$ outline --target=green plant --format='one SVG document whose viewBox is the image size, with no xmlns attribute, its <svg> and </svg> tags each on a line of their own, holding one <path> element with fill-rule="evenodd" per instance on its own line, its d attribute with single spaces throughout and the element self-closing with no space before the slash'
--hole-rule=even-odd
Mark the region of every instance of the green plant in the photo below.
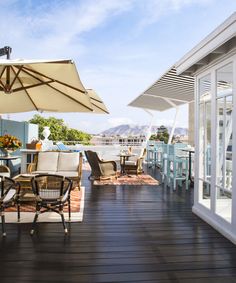
<svg viewBox="0 0 236 283">
<path fill-rule="evenodd" d="M 75 143 L 90 144 L 91 135 L 88 134 L 78 130 L 70 128 L 64 123 L 63 119 L 58 119 L 54 117 L 45 118 L 37 114 L 33 116 L 33 118 L 29 120 L 30 123 L 37 124 L 39 128 L 39 138 L 42 139 L 44 138 L 42 134 L 44 127 L 47 126 L 49 127 L 51 132 L 50 137 L 51 140 L 56 141 L 62 141 L 66 143 L 66 141 L 75 141 Z"/>
</svg>

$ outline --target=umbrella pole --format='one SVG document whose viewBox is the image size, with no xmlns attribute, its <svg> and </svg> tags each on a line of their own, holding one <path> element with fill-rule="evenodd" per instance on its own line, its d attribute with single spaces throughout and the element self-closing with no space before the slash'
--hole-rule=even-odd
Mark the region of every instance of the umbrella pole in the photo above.
<svg viewBox="0 0 236 283">
<path fill-rule="evenodd" d="M 4 46 L 6 47 L 0 48 L 0 56 L 2 56 L 6 55 L 8 60 L 10 59 L 10 55 L 12 50 L 12 48 L 8 46 Z M 5 89 L 8 93 L 10 86 L 10 66 L 7 66 L 6 69 L 6 82 Z"/>
<path fill-rule="evenodd" d="M 8 46 L 4 46 L 6 47 L 0 48 L 0 56 L 5 56 L 6 54 L 8 60 L 9 58 L 10 60 L 10 56 L 12 49 L 12 48 Z"/>
</svg>

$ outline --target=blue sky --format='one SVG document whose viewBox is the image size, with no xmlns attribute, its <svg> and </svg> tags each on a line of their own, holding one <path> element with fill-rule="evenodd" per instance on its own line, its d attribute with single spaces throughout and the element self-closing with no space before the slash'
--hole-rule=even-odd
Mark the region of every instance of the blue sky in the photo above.
<svg viewBox="0 0 236 283">
<path fill-rule="evenodd" d="M 110 115 L 84 114 L 80 113 L 58 114 L 42 114 L 46 116 L 55 116 L 64 120 L 71 127 L 92 133 L 97 133 L 110 127 L 125 123 L 137 124 L 139 125 L 148 124 L 150 117 L 141 109 L 126 106 L 156 80 L 188 51 L 220 24 L 236 10 L 236 0 L 230 0 L 92 0 L 47 0 L 0 0 L 0 23 L 1 27 L 0 40 L 3 46 L 10 45 L 13 49 L 11 58 L 44 59 L 51 59 L 66 58 L 74 60 L 83 83 L 86 88 L 93 88 L 101 97 L 110 111 Z M 171 125 L 174 115 L 174 110 L 155 113 L 156 120 L 155 124 Z M 187 126 L 187 106 L 182 106 L 178 120 L 178 126 Z M 10 118 L 16 120 L 27 120 L 31 118 L 34 112 L 18 114 L 10 114 Z"/>
</svg>

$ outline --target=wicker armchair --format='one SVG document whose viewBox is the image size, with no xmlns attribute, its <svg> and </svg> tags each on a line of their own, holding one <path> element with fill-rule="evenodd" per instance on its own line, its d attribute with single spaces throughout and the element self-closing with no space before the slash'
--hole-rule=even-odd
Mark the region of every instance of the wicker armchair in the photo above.
<svg viewBox="0 0 236 283">
<path fill-rule="evenodd" d="M 125 162 L 124 171 L 128 174 L 133 174 L 131 173 L 138 174 L 142 174 L 143 172 L 143 162 L 146 155 L 146 148 L 143 148 L 139 156 L 137 157 L 133 160 L 129 160 Z"/>
<path fill-rule="evenodd" d="M 92 179 L 106 179 L 114 177 L 117 177 L 117 165 L 115 161 L 106 161 L 102 160 L 98 157 L 97 153 L 89 150 L 87 151 L 85 151 L 85 155 L 89 164 L 91 168 L 91 174 L 89 178 Z"/>
</svg>

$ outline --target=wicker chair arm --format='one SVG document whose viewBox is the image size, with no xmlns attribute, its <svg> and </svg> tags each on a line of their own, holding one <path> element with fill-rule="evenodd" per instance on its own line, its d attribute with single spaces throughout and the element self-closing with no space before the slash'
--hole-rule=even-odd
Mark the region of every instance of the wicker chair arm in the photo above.
<svg viewBox="0 0 236 283">
<path fill-rule="evenodd" d="M 101 162 L 99 165 L 101 169 L 101 171 L 103 174 L 104 175 L 115 174 L 113 173 L 117 171 L 117 166 L 115 162 L 113 161 L 109 162 Z"/>
<path fill-rule="evenodd" d="M 105 161 L 100 161 L 101 164 L 113 164 L 114 169 L 117 169 L 117 165 L 115 161 L 113 160 L 107 160 Z"/>
<path fill-rule="evenodd" d="M 5 172 L 10 173 L 10 171 L 9 167 L 8 167 L 4 165 L 0 165 L 0 172 L 5 173 Z"/>
<path fill-rule="evenodd" d="M 37 165 L 36 163 L 31 163 L 28 165 L 27 172 L 28 173 L 30 174 L 34 171 L 36 171 Z"/>
</svg>

